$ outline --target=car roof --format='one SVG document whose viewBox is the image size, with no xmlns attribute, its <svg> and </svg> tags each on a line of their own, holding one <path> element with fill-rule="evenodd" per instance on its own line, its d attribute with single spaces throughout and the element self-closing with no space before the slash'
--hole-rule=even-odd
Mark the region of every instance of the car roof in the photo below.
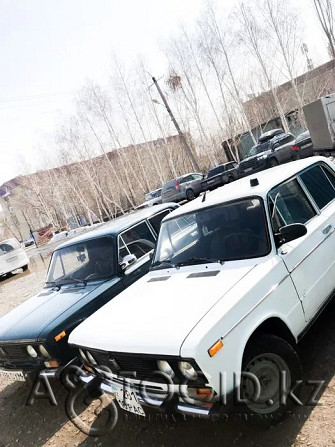
<svg viewBox="0 0 335 447">
<path fill-rule="evenodd" d="M 124 230 L 141 221 L 169 208 L 176 208 L 180 206 L 175 203 L 163 203 L 165 204 L 155 205 L 155 206 L 133 211 L 125 215 L 116 218 L 102 225 L 98 228 L 92 230 L 73 238 L 69 241 L 65 242 L 55 249 L 57 250 L 77 243 L 81 243 L 86 241 L 100 237 L 112 235 L 116 236 L 117 235 Z"/>
<path fill-rule="evenodd" d="M 203 195 L 192 201 L 173 211 L 170 215 L 165 217 L 164 221 L 174 217 L 188 213 L 194 212 L 200 209 L 233 200 L 241 199 L 245 197 L 258 196 L 265 198 L 269 190 L 280 183 L 293 176 L 300 171 L 320 161 L 327 163 L 335 170 L 335 166 L 326 157 L 313 157 L 291 162 L 282 166 L 277 166 L 248 176 L 225 185 L 211 192 L 207 192 L 205 201 L 203 203 Z M 258 186 L 250 186 L 250 180 L 258 178 Z"/>
<path fill-rule="evenodd" d="M 259 142 L 263 142 L 267 140 L 272 138 L 272 137 L 280 134 L 285 133 L 283 129 L 277 128 L 279 129 L 273 129 L 260 135 L 259 139 L 258 140 Z"/>
</svg>

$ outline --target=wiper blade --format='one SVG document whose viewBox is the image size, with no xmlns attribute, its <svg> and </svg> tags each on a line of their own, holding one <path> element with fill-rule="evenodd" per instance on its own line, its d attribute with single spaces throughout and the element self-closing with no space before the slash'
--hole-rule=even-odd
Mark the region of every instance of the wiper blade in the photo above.
<svg viewBox="0 0 335 447">
<path fill-rule="evenodd" d="M 61 285 L 55 281 L 48 281 L 44 284 L 49 285 L 50 285 L 54 287 L 58 287 L 59 290 L 61 287 Z"/>
<path fill-rule="evenodd" d="M 160 266 L 171 266 L 173 267 L 174 265 L 171 260 L 164 260 L 162 261 L 157 261 L 152 264 L 151 263 L 151 268 L 159 267 Z"/>
<path fill-rule="evenodd" d="M 86 287 L 87 283 L 87 280 L 75 278 L 71 276 L 66 276 L 68 277 L 64 278 L 65 282 L 67 280 L 71 280 L 75 282 L 76 283 L 80 283 L 85 285 Z"/>
<path fill-rule="evenodd" d="M 190 258 L 184 261 L 181 261 L 177 263 L 173 266 L 178 267 L 198 264 L 209 263 L 219 263 L 222 265 L 223 265 L 225 261 L 221 259 L 205 258 L 200 258 L 192 257 L 194 258 Z"/>
</svg>

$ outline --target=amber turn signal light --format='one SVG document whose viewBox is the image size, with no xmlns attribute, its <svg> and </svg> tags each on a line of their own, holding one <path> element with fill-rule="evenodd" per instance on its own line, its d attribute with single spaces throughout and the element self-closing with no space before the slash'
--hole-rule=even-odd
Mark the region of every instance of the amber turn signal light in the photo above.
<svg viewBox="0 0 335 447">
<path fill-rule="evenodd" d="M 66 332 L 64 331 L 62 332 L 56 336 L 55 337 L 55 341 L 57 342 L 59 341 L 66 336 Z"/>
<path fill-rule="evenodd" d="M 212 345 L 212 347 L 208 349 L 208 353 L 210 357 L 212 357 L 223 347 L 223 343 L 221 339 L 220 339 Z"/>
</svg>

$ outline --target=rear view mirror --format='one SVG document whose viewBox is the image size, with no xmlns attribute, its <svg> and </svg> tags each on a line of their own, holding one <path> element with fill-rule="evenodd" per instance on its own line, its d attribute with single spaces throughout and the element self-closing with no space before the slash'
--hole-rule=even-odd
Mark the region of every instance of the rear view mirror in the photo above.
<svg viewBox="0 0 335 447">
<path fill-rule="evenodd" d="M 280 228 L 278 233 L 275 236 L 278 243 L 278 245 L 294 240 L 303 236 L 307 233 L 307 229 L 306 226 L 300 223 L 295 223 L 293 224 L 287 225 Z"/>
<path fill-rule="evenodd" d="M 125 256 L 120 263 L 121 270 L 124 272 L 125 270 L 136 262 L 137 258 L 134 254 L 129 254 Z"/>
</svg>

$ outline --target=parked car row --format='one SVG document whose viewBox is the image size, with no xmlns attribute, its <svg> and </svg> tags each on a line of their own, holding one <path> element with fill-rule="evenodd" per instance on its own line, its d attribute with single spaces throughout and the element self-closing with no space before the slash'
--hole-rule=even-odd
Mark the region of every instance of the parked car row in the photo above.
<svg viewBox="0 0 335 447">
<path fill-rule="evenodd" d="M 302 370 L 296 346 L 335 292 L 335 175 L 334 164 L 322 157 L 291 162 L 285 170 L 278 167 L 247 177 L 181 207 L 174 203 L 160 205 L 136 211 L 68 241 L 54 251 L 43 290 L 0 319 L 0 377 L 23 381 L 40 374 L 57 376 L 69 361 L 76 361 L 85 366 L 80 379 L 85 383 L 96 384 L 95 395 L 106 390 L 114 395 L 121 409 L 145 416 L 145 404 L 160 410 L 207 416 L 227 409 L 236 393 L 242 398 L 243 412 L 266 418 L 284 414 L 294 400 L 283 398 L 302 381 Z M 223 374 L 225 395 L 222 388 Z"/>
<path fill-rule="evenodd" d="M 194 199 L 202 192 L 209 190 L 213 190 L 219 187 L 227 184 L 237 179 L 284 163 L 313 155 L 313 146 L 309 131 L 301 133 L 296 139 L 293 134 L 284 132 L 282 129 L 275 129 L 264 133 L 260 136 L 256 145 L 251 148 L 246 158 L 239 163 L 235 162 L 228 162 L 212 168 L 208 171 L 207 175 L 200 173 L 189 173 L 167 182 L 160 188 L 149 193 L 145 196 L 146 202 L 140 206 L 151 206 L 159 203 L 174 202 L 179 202 L 185 200 L 190 201 Z"/>
</svg>

